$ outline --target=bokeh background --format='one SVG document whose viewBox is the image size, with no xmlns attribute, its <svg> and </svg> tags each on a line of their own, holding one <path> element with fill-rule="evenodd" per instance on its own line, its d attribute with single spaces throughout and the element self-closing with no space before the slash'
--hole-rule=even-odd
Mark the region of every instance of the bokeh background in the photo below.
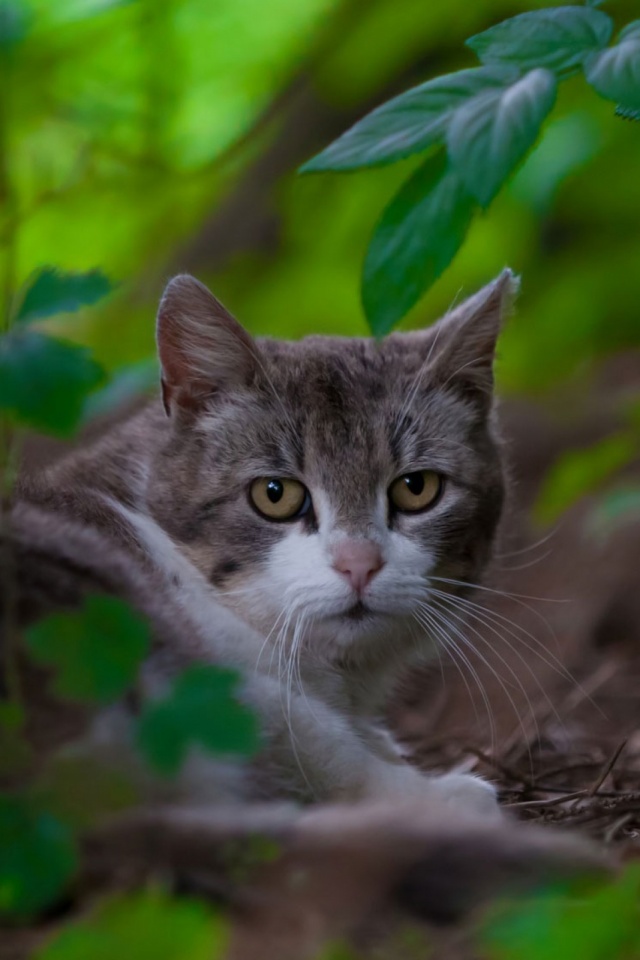
<svg viewBox="0 0 640 960">
<path fill-rule="evenodd" d="M 14 39 L 3 60 L 4 193 L 11 192 L 13 209 L 3 206 L 3 258 L 12 231 L 17 278 L 21 281 L 45 262 L 73 271 L 100 267 L 121 284 L 109 301 L 62 325 L 66 334 L 90 345 L 110 371 L 147 360 L 153 355 L 153 316 L 163 282 L 178 269 L 196 272 L 255 333 L 295 338 L 312 331 L 358 335 L 367 332 L 359 300 L 359 273 L 370 230 L 410 164 L 346 175 L 296 176 L 296 168 L 376 104 L 432 76 L 475 64 L 464 38 L 510 15 L 547 4 L 530 0 L 454 0 L 433 4 L 414 0 L 273 0 L 266 6 L 256 0 L 14 0 L 4 28 Z M 405 322 L 425 324 L 508 264 L 524 275 L 518 318 L 503 337 L 499 380 L 504 391 L 541 394 L 554 384 L 588 376 L 601 355 L 640 344 L 640 126 L 613 117 L 613 110 L 578 77 L 564 85 L 543 140 L 486 215 L 477 219 L 458 258 Z M 606 9 L 622 25 L 638 14 L 636 0 L 611 0 Z"/>
</svg>

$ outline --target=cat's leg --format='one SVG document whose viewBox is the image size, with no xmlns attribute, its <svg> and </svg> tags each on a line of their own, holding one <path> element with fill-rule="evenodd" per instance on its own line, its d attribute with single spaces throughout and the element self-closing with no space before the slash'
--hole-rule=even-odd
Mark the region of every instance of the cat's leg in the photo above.
<svg viewBox="0 0 640 960">
<path fill-rule="evenodd" d="M 271 678 L 258 677 L 246 686 L 246 697 L 261 717 L 267 746 L 257 768 L 266 783 L 277 784 L 281 793 L 318 800 L 409 800 L 450 806 L 465 813 L 494 818 L 500 815 L 495 792 L 491 785 L 476 777 L 464 774 L 428 776 L 407 762 L 390 747 L 391 740 L 372 727 L 356 727 L 350 718 L 317 697 L 295 693 L 286 696 L 281 685 Z"/>
<path fill-rule="evenodd" d="M 359 732 L 379 763 L 373 764 L 370 769 L 370 779 L 367 785 L 367 796 L 396 797 L 400 791 L 409 798 L 424 797 L 428 794 L 443 802 L 452 804 L 483 815 L 497 815 L 499 811 L 495 789 L 490 783 L 474 775 L 460 773 L 438 774 L 426 774 L 408 762 L 402 752 L 400 746 L 387 729 L 361 721 Z"/>
</svg>

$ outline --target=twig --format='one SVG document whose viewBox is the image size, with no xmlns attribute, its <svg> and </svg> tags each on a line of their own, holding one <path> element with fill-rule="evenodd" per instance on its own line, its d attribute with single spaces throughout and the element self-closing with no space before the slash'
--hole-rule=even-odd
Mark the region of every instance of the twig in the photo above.
<svg viewBox="0 0 640 960">
<path fill-rule="evenodd" d="M 621 828 L 634 816 L 633 812 L 627 812 L 617 819 L 608 829 L 605 833 L 603 839 L 606 844 L 611 843 Z"/>
<path fill-rule="evenodd" d="M 486 764 L 516 783 L 519 783 L 529 789 L 536 789 L 536 783 L 518 771 L 489 755 L 479 748 L 472 746 L 463 747 L 464 752 L 470 753 Z"/>
<path fill-rule="evenodd" d="M 519 807 L 552 807 L 568 801 L 585 797 L 585 791 L 581 790 L 563 796 L 538 800 L 524 801 L 519 801 L 503 805 L 508 808 Z"/>
<path fill-rule="evenodd" d="M 612 770 L 627 743 L 626 737 L 619 745 L 610 759 L 603 768 L 601 773 L 592 786 L 587 791 L 586 796 L 591 797 L 595 796 L 609 774 Z"/>
</svg>

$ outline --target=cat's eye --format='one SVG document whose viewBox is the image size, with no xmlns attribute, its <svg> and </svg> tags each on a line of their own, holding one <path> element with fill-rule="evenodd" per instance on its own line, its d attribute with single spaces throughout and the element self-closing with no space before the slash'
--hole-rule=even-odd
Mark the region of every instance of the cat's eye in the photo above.
<svg viewBox="0 0 640 960">
<path fill-rule="evenodd" d="M 302 483 L 293 479 L 264 477 L 254 480 L 250 489 L 251 500 L 256 509 L 264 516 L 270 519 L 283 521 L 293 519 L 304 515 L 309 509 L 311 502 L 308 492 Z"/>
<path fill-rule="evenodd" d="M 396 479 L 389 489 L 389 497 L 392 504 L 396 509 L 405 512 L 418 512 L 435 505 L 442 492 L 443 486 L 443 479 L 437 472 L 425 470 L 406 474 Z"/>
</svg>

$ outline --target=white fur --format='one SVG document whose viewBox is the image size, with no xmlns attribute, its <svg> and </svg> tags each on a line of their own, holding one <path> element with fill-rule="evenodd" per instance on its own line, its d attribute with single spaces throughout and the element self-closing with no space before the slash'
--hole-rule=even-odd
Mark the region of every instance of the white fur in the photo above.
<svg viewBox="0 0 640 960">
<path fill-rule="evenodd" d="M 345 611 L 353 602 L 352 590 L 331 566 L 330 545 L 340 533 L 328 520 L 322 537 L 308 537 L 293 527 L 273 550 L 266 570 L 249 585 L 251 599 L 233 604 L 242 611 L 242 618 L 228 608 L 234 597 L 226 597 L 209 584 L 155 520 L 106 497 L 110 507 L 132 527 L 164 580 L 166 590 L 180 614 L 184 631 L 178 640 L 193 656 L 206 661 L 240 667 L 245 675 L 245 697 L 259 713 L 272 762 L 285 792 L 323 799 L 424 798 L 425 803 L 444 800 L 469 813 L 496 816 L 497 808 L 492 788 L 475 777 L 460 775 L 427 778 L 401 759 L 388 735 L 376 727 L 374 715 L 367 716 L 367 704 L 378 706 L 378 696 L 368 697 L 366 677 L 337 671 L 322 644 L 330 644 L 332 653 L 356 640 L 391 641 L 412 594 L 406 583 L 417 585 L 433 561 L 406 538 L 387 530 L 377 529 L 386 564 L 364 596 L 374 611 L 380 611 L 378 624 L 342 628 L 330 617 Z M 295 604 L 317 618 L 304 646 L 304 663 L 299 676 L 273 671 L 273 657 L 261 655 L 268 634 L 288 604 Z M 194 774 L 193 763 L 187 771 L 189 789 L 196 783 L 198 793 L 209 780 L 214 784 L 217 777 Z M 194 644 L 188 624 L 194 624 L 204 643 Z M 295 641 L 295 630 L 286 639 Z"/>
</svg>

